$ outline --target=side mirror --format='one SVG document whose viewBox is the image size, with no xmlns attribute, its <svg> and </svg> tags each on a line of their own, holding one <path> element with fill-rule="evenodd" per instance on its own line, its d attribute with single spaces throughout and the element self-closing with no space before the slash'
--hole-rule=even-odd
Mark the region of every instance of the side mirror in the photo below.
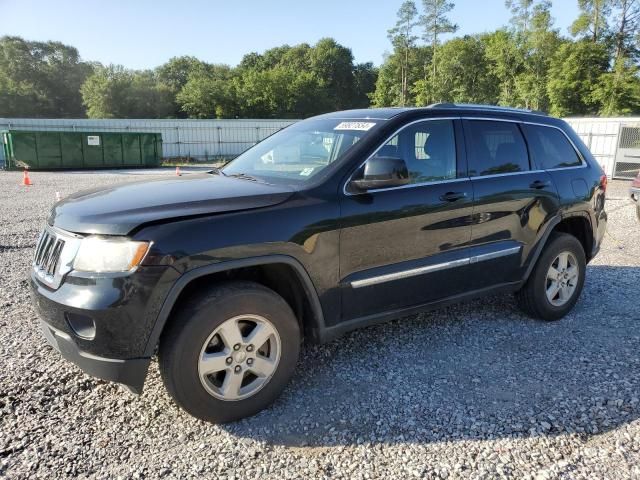
<svg viewBox="0 0 640 480">
<path fill-rule="evenodd" d="M 355 179 L 351 183 L 356 189 L 364 191 L 375 189 L 397 187 L 409 184 L 409 174 L 406 162 L 402 159 L 394 157 L 390 157 L 374 156 L 367 161 L 361 178 Z"/>
</svg>

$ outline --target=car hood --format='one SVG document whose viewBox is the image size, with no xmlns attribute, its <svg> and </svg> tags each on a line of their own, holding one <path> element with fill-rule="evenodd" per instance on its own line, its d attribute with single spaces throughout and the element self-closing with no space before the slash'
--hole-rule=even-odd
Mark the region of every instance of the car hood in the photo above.
<svg viewBox="0 0 640 480">
<path fill-rule="evenodd" d="M 293 194 L 294 190 L 287 186 L 267 184 L 247 179 L 227 177 L 217 175 L 205 174 L 203 175 L 189 175 L 169 180 L 164 179 L 130 183 L 111 187 L 78 192 L 54 205 L 48 223 L 58 228 L 72 232 L 90 234 L 125 235 L 143 224 L 186 217 L 228 212 L 272 206 L 284 201 Z"/>
</svg>

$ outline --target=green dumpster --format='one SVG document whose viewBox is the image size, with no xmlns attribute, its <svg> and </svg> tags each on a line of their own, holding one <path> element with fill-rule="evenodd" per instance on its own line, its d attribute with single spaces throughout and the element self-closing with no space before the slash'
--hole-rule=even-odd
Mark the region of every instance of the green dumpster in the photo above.
<svg viewBox="0 0 640 480">
<path fill-rule="evenodd" d="M 162 154 L 162 137 L 160 133 L 146 133 L 128 132 L 124 133 L 41 131 L 7 130 L 1 133 L 6 169 L 18 169 L 27 168 L 35 170 L 65 169 L 118 168 L 143 167 L 156 167 L 160 165 Z"/>
</svg>

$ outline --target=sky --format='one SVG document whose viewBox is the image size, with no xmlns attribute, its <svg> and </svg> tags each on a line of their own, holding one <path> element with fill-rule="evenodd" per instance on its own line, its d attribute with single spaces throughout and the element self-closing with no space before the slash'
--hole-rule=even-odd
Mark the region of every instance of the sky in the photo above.
<svg viewBox="0 0 640 480">
<path fill-rule="evenodd" d="M 244 54 L 286 44 L 313 43 L 324 37 L 333 37 L 340 43 L 352 49 L 356 62 L 382 63 L 384 53 L 391 50 L 386 31 L 394 25 L 400 0 L 117 0 L 0 0 L 0 35 L 17 35 L 29 40 L 56 40 L 76 47 L 84 60 L 118 64 L 135 69 L 155 68 L 174 56 L 191 55 L 207 62 L 236 65 Z M 502 0 L 455 0 L 455 7 L 450 17 L 459 27 L 458 35 L 492 31 L 508 24 L 510 16 Z M 577 15 L 577 0 L 553 0 L 553 15 L 556 20 L 555 26 L 564 34 Z"/>
</svg>

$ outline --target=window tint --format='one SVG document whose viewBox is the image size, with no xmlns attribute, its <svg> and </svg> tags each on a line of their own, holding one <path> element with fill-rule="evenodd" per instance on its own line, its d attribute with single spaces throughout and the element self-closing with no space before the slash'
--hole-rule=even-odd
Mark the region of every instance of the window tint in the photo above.
<svg viewBox="0 0 640 480">
<path fill-rule="evenodd" d="M 537 166 L 544 169 L 564 168 L 568 167 L 579 166 L 583 163 L 574 148 L 566 137 L 560 130 L 549 127 L 529 125 L 525 125 L 525 130 L 533 158 Z"/>
<path fill-rule="evenodd" d="M 377 156 L 390 156 L 404 159 L 409 170 L 411 183 L 422 183 L 456 178 L 456 148 L 453 121 L 438 120 L 418 123 L 406 128 L 393 138 L 378 152 Z"/>
<path fill-rule="evenodd" d="M 470 167 L 469 172 L 471 176 L 483 176 L 496 174 L 526 171 L 530 170 L 527 148 L 523 137 L 517 124 L 509 122 L 479 121 L 467 121 L 465 127 L 465 132 L 468 136 L 469 140 Z"/>
</svg>

